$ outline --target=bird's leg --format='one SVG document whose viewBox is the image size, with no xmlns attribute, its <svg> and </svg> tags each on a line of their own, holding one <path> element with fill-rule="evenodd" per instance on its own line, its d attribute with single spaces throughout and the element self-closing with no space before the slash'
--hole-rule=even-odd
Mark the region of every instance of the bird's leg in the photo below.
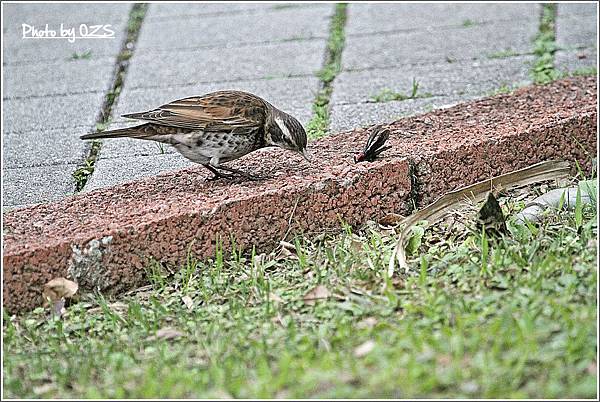
<svg viewBox="0 0 600 402">
<path fill-rule="evenodd" d="M 239 170 L 223 166 L 219 166 L 219 170 L 220 169 L 233 173 L 237 174 L 250 180 L 261 180 L 262 178 L 263 177 L 258 176 Z"/>
<path fill-rule="evenodd" d="M 225 174 L 221 172 L 220 173 L 217 169 L 210 165 L 202 165 L 210 171 L 215 175 L 207 180 L 212 181 L 213 181 L 217 180 L 221 178 L 230 178 L 234 176 L 231 174 Z"/>
<path fill-rule="evenodd" d="M 204 166 L 210 166 L 210 170 L 217 176 L 224 177 L 231 177 L 234 175 L 227 175 L 220 172 L 219 173 L 217 169 L 225 170 L 226 171 L 237 174 L 250 180 L 259 180 L 263 178 L 255 176 L 240 170 L 235 169 L 223 166 L 220 165 L 217 157 L 212 157 L 209 164 Z"/>
</svg>

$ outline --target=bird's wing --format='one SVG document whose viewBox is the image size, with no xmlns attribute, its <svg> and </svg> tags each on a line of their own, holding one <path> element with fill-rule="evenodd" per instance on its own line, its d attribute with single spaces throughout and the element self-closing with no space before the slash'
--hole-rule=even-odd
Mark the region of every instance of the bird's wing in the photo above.
<svg viewBox="0 0 600 402">
<path fill-rule="evenodd" d="M 197 97 L 190 97 L 177 100 L 150 111 L 123 115 L 125 117 L 150 121 L 161 125 L 208 131 L 228 131 L 236 129 L 258 127 L 262 126 L 265 122 L 266 104 L 262 99 L 248 93 L 236 91 L 220 91 Z"/>
</svg>

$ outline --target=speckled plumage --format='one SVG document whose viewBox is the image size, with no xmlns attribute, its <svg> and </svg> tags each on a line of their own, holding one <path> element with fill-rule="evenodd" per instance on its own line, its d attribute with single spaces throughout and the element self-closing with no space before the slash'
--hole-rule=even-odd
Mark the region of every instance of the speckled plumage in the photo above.
<svg viewBox="0 0 600 402">
<path fill-rule="evenodd" d="M 306 150 L 307 140 L 304 128 L 294 117 L 278 109 L 258 96 L 243 91 L 218 91 L 198 97 L 191 97 L 177 100 L 150 111 L 123 115 L 124 117 L 148 121 L 148 123 L 132 127 L 84 135 L 82 139 L 112 138 L 125 137 L 156 141 L 174 146 L 183 156 L 192 161 L 203 165 L 215 174 L 215 178 L 231 176 L 218 171 L 223 170 L 252 177 L 242 172 L 221 165 L 221 164 L 241 157 L 255 150 L 268 146 L 276 146 L 301 153 L 306 158 Z"/>
</svg>

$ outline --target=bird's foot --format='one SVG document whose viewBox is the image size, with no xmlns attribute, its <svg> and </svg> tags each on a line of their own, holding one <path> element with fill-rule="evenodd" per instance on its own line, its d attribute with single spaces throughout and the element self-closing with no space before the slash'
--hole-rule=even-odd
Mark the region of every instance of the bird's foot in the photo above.
<svg viewBox="0 0 600 402">
<path fill-rule="evenodd" d="M 219 169 L 224 170 L 228 172 L 230 172 L 231 173 L 226 176 L 231 177 L 235 175 L 238 175 L 245 178 L 249 180 L 256 181 L 264 180 L 266 178 L 261 176 L 251 174 L 243 171 L 231 168 L 222 166 L 220 166 Z M 218 172 L 222 175 L 224 173 Z"/>
<path fill-rule="evenodd" d="M 217 173 L 219 174 L 215 174 L 211 177 L 207 178 L 207 181 L 215 181 L 221 179 L 230 179 L 234 177 L 234 176 L 235 175 L 231 174 Z"/>
<path fill-rule="evenodd" d="M 225 170 L 231 173 L 225 173 L 215 168 L 211 166 L 206 166 L 214 175 L 206 180 L 211 181 L 215 181 L 221 179 L 231 179 L 237 177 L 235 176 L 240 176 L 248 180 L 257 181 L 265 179 L 265 177 L 250 174 L 236 169 L 219 166 L 218 169 Z"/>
</svg>

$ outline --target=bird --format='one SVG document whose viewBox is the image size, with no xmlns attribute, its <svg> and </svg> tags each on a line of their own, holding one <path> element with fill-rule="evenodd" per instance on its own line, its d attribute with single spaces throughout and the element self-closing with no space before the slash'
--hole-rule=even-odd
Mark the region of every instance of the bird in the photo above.
<svg viewBox="0 0 600 402">
<path fill-rule="evenodd" d="M 121 117 L 145 121 L 146 123 L 131 127 L 93 133 L 82 135 L 79 139 L 88 140 L 126 137 L 145 140 L 151 140 L 171 145 L 184 157 L 207 168 L 214 176 L 208 180 L 233 177 L 237 174 L 250 179 L 260 179 L 260 177 L 222 165 L 261 148 L 275 146 L 301 154 L 306 160 L 311 161 L 307 152 L 307 137 L 305 129 L 297 119 L 258 96 L 248 92 L 233 90 L 220 90 L 203 95 L 178 99 L 148 111 L 126 114 Z"/>
</svg>

